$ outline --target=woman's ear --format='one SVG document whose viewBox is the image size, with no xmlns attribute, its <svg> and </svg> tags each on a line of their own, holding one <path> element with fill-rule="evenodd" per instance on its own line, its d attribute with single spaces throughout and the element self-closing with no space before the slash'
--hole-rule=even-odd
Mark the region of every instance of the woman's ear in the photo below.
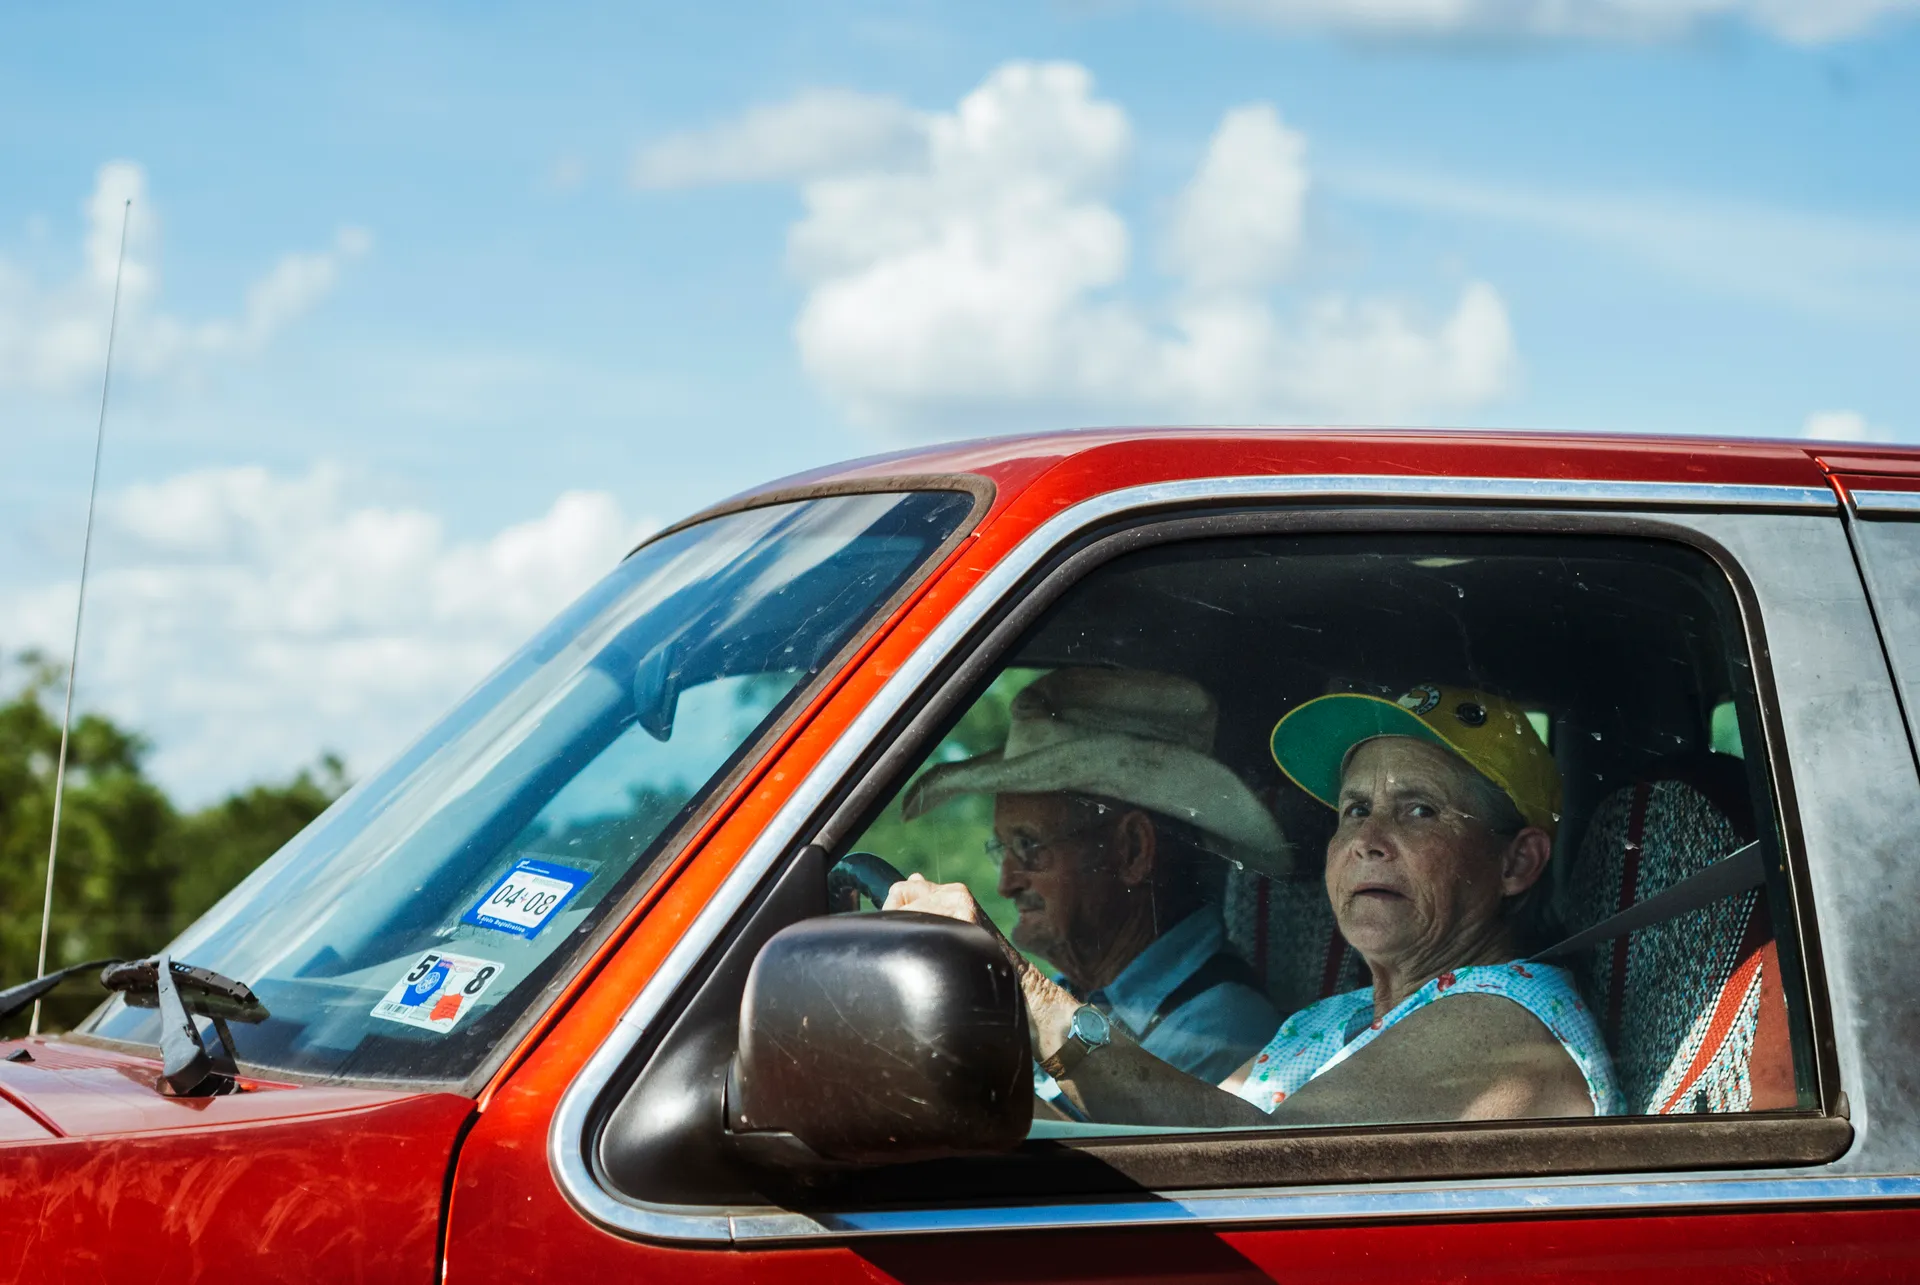
<svg viewBox="0 0 1920 1285">
<path fill-rule="evenodd" d="M 1552 855 L 1553 841 L 1546 831 L 1538 827 L 1525 827 L 1510 840 L 1502 859 L 1502 893 L 1507 896 L 1515 896 L 1528 890 L 1541 878 Z"/>
</svg>

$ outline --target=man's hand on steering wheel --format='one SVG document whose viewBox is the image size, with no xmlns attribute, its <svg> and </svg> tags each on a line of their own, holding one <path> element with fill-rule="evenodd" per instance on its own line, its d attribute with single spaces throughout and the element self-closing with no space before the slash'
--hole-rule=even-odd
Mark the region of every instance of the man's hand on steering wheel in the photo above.
<svg viewBox="0 0 1920 1285">
<path fill-rule="evenodd" d="M 882 910 L 908 910 L 944 916 L 977 925 L 991 933 L 1016 967 L 1027 1007 L 1036 1059 L 1044 1059 L 1062 1047 L 1079 1000 L 1068 991 L 1044 975 L 1002 935 L 963 882 L 935 884 L 916 872 L 890 887 Z"/>
<path fill-rule="evenodd" d="M 907 910 L 940 915 L 976 924 L 992 932 L 1005 949 L 1012 949 L 978 904 L 968 887 L 962 882 L 935 884 L 916 872 L 890 887 L 882 910 Z"/>
</svg>

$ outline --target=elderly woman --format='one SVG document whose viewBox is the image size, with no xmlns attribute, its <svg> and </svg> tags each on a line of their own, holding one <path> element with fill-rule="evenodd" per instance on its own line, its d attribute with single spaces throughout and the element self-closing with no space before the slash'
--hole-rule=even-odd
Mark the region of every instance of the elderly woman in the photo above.
<svg viewBox="0 0 1920 1285">
<path fill-rule="evenodd" d="M 1372 971 L 1372 987 L 1332 997 L 1292 1015 L 1258 1053 L 1215 1089 L 1159 1061 L 1031 965 L 1019 964 L 1037 1058 L 1088 1119 L 1179 1126 L 1363 1123 L 1560 1117 L 1618 1113 L 1623 1105 L 1600 1032 L 1564 970 L 1523 960 L 1519 928 L 1552 853 L 1560 786 L 1553 760 L 1519 708 L 1485 692 L 1423 684 L 1394 702 L 1356 693 L 1323 697 L 1294 709 L 1273 731 L 1273 756 L 1290 778 L 1340 815 L 1327 855 L 1325 885 L 1341 931 Z M 886 906 L 951 915 L 992 927 L 962 884 L 934 885 L 916 874 L 893 889 Z"/>
</svg>

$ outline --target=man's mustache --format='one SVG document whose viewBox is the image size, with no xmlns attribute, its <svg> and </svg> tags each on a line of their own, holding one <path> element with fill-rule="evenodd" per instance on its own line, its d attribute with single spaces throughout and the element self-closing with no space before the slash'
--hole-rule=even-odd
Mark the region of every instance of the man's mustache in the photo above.
<svg viewBox="0 0 1920 1285">
<path fill-rule="evenodd" d="M 1024 891 L 1015 894 L 1012 901 L 1016 909 L 1023 912 L 1043 909 L 1045 905 L 1044 897 L 1036 893 Z"/>
</svg>

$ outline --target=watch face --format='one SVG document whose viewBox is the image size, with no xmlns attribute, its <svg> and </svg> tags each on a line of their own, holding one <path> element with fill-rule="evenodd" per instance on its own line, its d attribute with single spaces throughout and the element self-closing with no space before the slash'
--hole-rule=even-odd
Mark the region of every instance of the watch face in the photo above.
<svg viewBox="0 0 1920 1285">
<path fill-rule="evenodd" d="M 1072 1022 L 1072 1033 L 1090 1047 L 1102 1046 L 1110 1042 L 1110 1025 L 1107 1018 L 1092 1006 L 1083 1006 L 1075 1012 Z"/>
</svg>

